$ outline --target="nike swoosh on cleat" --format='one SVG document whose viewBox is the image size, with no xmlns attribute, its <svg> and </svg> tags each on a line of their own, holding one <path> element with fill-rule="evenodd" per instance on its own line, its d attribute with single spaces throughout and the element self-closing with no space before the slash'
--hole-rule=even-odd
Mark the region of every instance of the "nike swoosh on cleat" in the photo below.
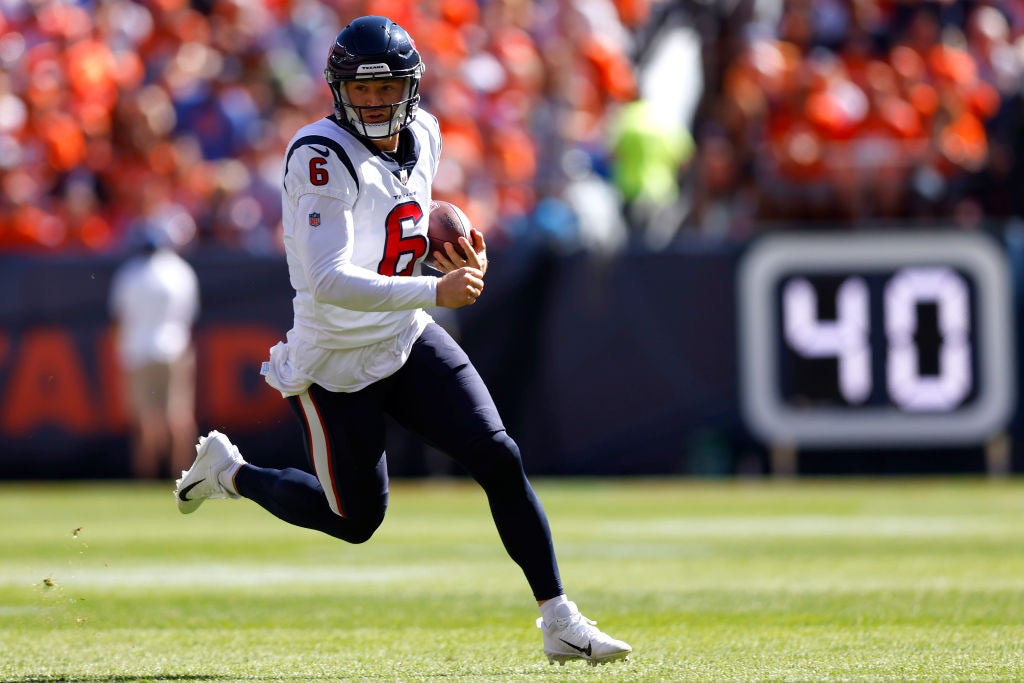
<svg viewBox="0 0 1024 683">
<path fill-rule="evenodd" d="M 586 648 L 582 648 L 560 638 L 559 640 L 575 650 L 576 650 L 584 654 L 589 658 L 592 654 L 592 647 L 590 642 L 588 641 Z"/>
<path fill-rule="evenodd" d="M 312 149 L 319 154 L 324 157 L 328 156 L 329 152 L 329 151 L 326 147 L 322 149 L 318 148 L 314 146 L 310 145 L 311 149 Z"/>
<path fill-rule="evenodd" d="M 197 481 L 184 488 L 180 491 L 178 495 L 179 499 L 185 502 L 191 502 L 187 495 L 190 491 L 205 480 L 205 478 Z"/>
</svg>

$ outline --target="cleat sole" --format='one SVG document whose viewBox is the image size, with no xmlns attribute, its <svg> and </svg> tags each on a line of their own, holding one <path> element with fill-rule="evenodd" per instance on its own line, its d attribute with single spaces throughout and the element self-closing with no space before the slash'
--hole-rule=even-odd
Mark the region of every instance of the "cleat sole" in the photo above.
<svg viewBox="0 0 1024 683">
<path fill-rule="evenodd" d="M 594 667 L 620 661 L 629 661 L 630 652 L 612 654 L 599 659 L 595 658 L 588 658 L 584 656 L 575 654 L 545 653 L 550 665 L 558 664 L 564 666 L 568 661 L 577 660 L 585 661 L 589 666 Z"/>
</svg>

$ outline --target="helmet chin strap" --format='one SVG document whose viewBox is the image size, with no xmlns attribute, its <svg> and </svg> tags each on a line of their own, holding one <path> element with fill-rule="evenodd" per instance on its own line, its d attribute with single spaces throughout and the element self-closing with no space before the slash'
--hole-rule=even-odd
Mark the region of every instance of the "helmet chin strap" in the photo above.
<svg viewBox="0 0 1024 683">
<path fill-rule="evenodd" d="M 392 105 L 392 114 L 387 120 L 379 122 L 367 122 L 362 119 L 358 108 L 348 104 L 344 104 L 344 120 L 359 133 L 367 138 L 376 139 L 388 138 L 397 133 L 403 126 L 407 110 L 407 104 L 403 103 L 398 105 Z"/>
<path fill-rule="evenodd" d="M 394 134 L 391 122 L 373 123 L 366 123 L 354 121 L 350 118 L 348 123 L 352 126 L 365 137 L 372 139 L 384 139 L 390 137 Z"/>
</svg>

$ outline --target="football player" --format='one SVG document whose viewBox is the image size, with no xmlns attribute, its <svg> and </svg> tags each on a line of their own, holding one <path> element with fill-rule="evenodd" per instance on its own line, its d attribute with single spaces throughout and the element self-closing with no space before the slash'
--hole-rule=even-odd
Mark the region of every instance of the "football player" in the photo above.
<svg viewBox="0 0 1024 683">
<path fill-rule="evenodd" d="M 325 77 L 334 99 L 334 114 L 302 127 L 288 145 L 283 168 L 283 233 L 291 284 L 294 288 L 294 323 L 285 341 L 273 347 L 263 370 L 267 382 L 285 396 L 301 425 L 310 470 L 260 468 L 247 463 L 226 436 L 215 430 L 198 441 L 196 462 L 177 481 L 175 495 L 181 513 L 192 513 L 208 498 L 247 497 L 288 523 L 320 531 L 353 544 L 367 541 L 384 520 L 389 494 L 385 444 L 385 416 L 389 416 L 457 461 L 483 487 L 504 548 L 523 571 L 540 608 L 544 650 L 551 663 L 578 658 L 596 664 L 627 658 L 631 646 L 599 631 L 564 594 L 546 514 L 526 477 L 517 444 L 509 437 L 486 386 L 463 350 L 423 309 L 434 306 L 454 309 L 474 303 L 483 291 L 487 260 L 484 236 L 476 229 L 459 241 L 465 254 L 446 244 L 446 253 L 433 253 L 442 277 L 419 274 L 416 267 L 427 255 L 427 213 L 442 146 L 437 119 L 419 108 L 419 88 L 424 65 L 408 32 L 384 16 L 367 16 L 354 20 L 339 33 L 328 55 Z"/>
</svg>

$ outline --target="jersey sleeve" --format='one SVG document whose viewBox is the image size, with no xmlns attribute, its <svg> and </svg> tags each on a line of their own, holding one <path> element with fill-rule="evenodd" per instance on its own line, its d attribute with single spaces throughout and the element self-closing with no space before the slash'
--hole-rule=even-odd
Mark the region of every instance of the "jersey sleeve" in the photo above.
<svg viewBox="0 0 1024 683">
<path fill-rule="evenodd" d="M 438 170 L 442 152 L 442 139 L 440 131 L 440 125 L 438 119 L 428 112 L 421 110 L 421 114 L 423 118 L 424 125 L 427 132 L 428 146 L 431 155 L 432 171 L 432 177 L 435 177 Z"/>
<path fill-rule="evenodd" d="M 300 196 L 315 194 L 337 200 L 349 206 L 354 205 L 359 189 L 359 181 L 352 162 L 343 147 L 331 138 L 320 135 L 306 135 L 293 141 L 287 153 L 284 168 L 284 189 L 287 196 L 294 206 Z"/>
<path fill-rule="evenodd" d="M 307 283 L 315 300 L 353 310 L 364 311 L 390 311 L 423 308 L 436 305 L 436 278 L 431 276 L 385 276 L 352 263 L 354 223 L 351 206 L 344 200 L 317 194 L 306 194 L 298 197 L 297 208 L 298 215 L 320 214 L 321 226 L 302 225 L 293 236 L 296 253 L 303 266 Z"/>
</svg>

